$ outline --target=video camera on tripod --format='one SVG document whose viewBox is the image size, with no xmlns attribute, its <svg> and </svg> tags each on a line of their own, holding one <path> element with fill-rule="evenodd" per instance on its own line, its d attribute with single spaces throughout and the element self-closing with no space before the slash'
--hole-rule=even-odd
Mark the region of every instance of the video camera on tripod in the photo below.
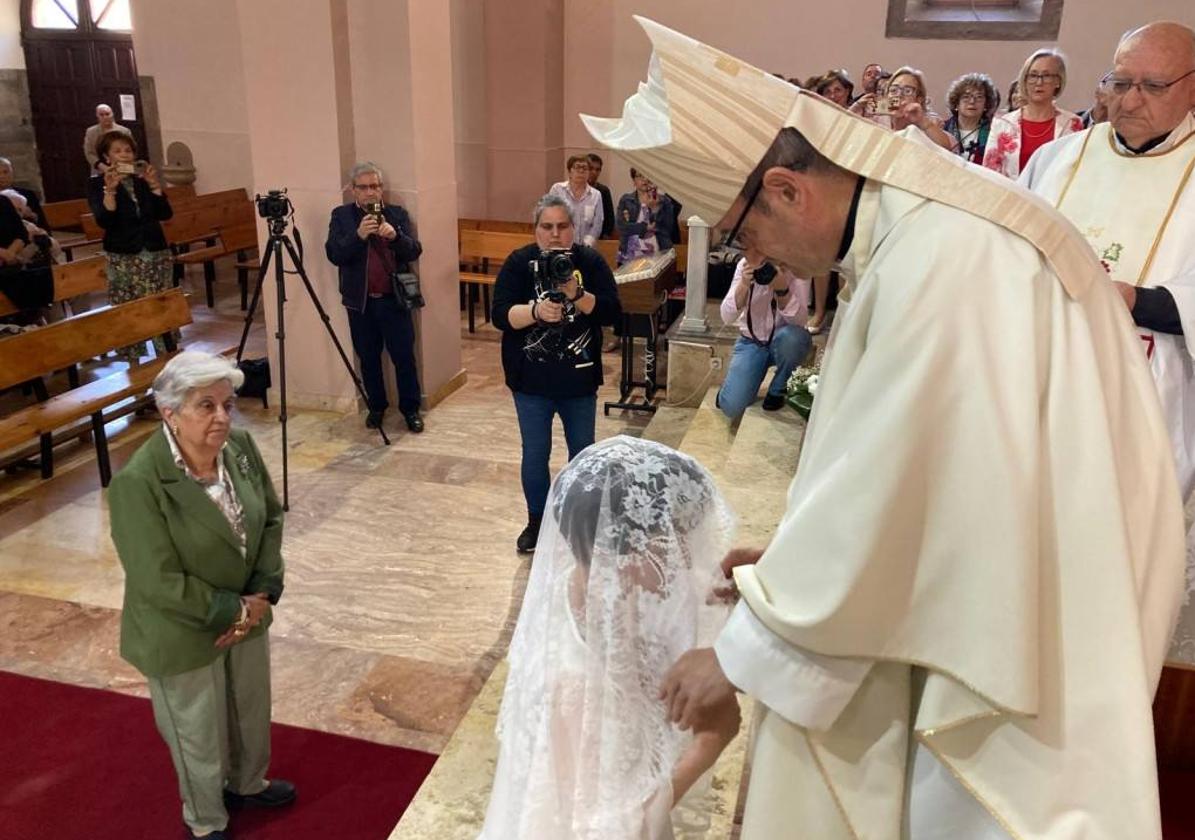
<svg viewBox="0 0 1195 840">
<path fill-rule="evenodd" d="M 259 216 L 267 220 L 272 227 L 279 224 L 285 225 L 286 219 L 294 216 L 294 208 L 287 194 L 287 190 L 284 188 L 280 190 L 269 190 L 265 196 L 259 194 L 255 195 L 255 202 Z"/>
</svg>

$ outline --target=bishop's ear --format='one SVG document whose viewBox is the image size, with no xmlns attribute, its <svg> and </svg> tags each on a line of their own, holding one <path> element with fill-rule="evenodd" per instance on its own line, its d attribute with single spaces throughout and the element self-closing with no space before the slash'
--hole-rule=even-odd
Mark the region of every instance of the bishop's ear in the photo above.
<svg viewBox="0 0 1195 840">
<path fill-rule="evenodd" d="M 780 166 L 769 168 L 763 175 L 762 187 L 767 196 L 769 202 L 779 202 L 796 205 L 803 203 L 807 186 L 808 175 Z"/>
</svg>

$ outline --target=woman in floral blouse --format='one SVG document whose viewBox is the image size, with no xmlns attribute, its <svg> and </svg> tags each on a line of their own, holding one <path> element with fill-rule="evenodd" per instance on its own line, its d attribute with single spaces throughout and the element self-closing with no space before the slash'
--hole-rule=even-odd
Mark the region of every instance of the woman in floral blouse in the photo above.
<svg viewBox="0 0 1195 840">
<path fill-rule="evenodd" d="M 1018 88 L 1023 104 L 1020 108 L 994 119 L 983 156 L 983 165 L 1016 180 L 1035 150 L 1051 141 L 1083 129 L 1082 121 L 1077 115 L 1057 107 L 1055 101 L 1066 87 L 1066 63 L 1061 52 L 1051 47 L 1034 51 L 1022 67 Z"/>
</svg>

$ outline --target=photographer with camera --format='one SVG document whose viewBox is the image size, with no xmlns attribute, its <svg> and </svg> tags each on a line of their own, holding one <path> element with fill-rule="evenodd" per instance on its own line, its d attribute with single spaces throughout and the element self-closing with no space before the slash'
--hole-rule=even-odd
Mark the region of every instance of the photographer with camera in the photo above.
<svg viewBox="0 0 1195 840">
<path fill-rule="evenodd" d="M 792 372 L 808 354 L 813 340 L 805 327 L 809 294 L 809 281 L 799 279 L 786 270 L 778 270 L 769 263 L 764 263 L 760 254 L 748 249 L 738 264 L 729 290 L 721 304 L 720 311 L 724 324 L 736 324 L 740 330 L 724 380 L 717 396 L 717 407 L 732 420 L 737 419 L 755 399 L 768 368 L 774 365 L 776 370 L 763 401 L 763 410 L 774 411 L 784 406 L 787 382 Z"/>
<path fill-rule="evenodd" d="M 515 250 L 504 262 L 496 281 L 491 322 L 502 331 L 502 360 L 506 384 L 513 394 L 522 442 L 521 479 L 528 509 L 528 524 L 517 540 L 517 550 L 526 553 L 534 551 L 550 483 L 549 460 L 551 451 L 553 415 L 560 415 L 570 460 L 595 441 L 596 393 L 603 380 L 601 353 L 603 325 L 614 325 L 622 313 L 612 272 L 598 251 L 574 242 L 574 219 L 567 201 L 550 193 L 539 200 L 533 214 L 536 242 Z"/>
<path fill-rule="evenodd" d="M 388 404 L 382 373 L 381 356 L 384 346 L 395 365 L 400 410 L 409 429 L 416 434 L 425 430 L 419 411 L 422 401 L 415 356 L 413 314 L 396 287 L 396 275 L 410 272 L 409 263 L 420 257 L 422 244 L 412 236 L 410 219 L 404 208 L 383 203 L 383 175 L 380 167 L 370 162 L 360 162 L 351 169 L 350 180 L 354 201 L 333 209 L 325 248 L 327 257 L 339 270 L 339 289 L 347 311 L 352 343 L 361 365 L 361 375 L 368 398 L 367 428 L 379 428 Z"/>
<path fill-rule="evenodd" d="M 102 247 L 107 260 L 108 302 L 114 305 L 167 290 L 172 284 L 173 258 L 160 222 L 172 218 L 173 211 L 154 167 L 143 160 L 137 160 L 137 147 L 134 140 L 125 132 L 111 131 L 101 136 L 97 144 L 98 159 L 104 164 L 103 174 L 91 178 L 88 191 L 88 202 L 96 222 L 104 231 Z M 130 365 L 137 364 L 146 351 L 144 342 L 120 349 L 119 353 Z M 157 336 L 153 343 L 159 355 L 166 353 L 165 342 Z"/>
</svg>

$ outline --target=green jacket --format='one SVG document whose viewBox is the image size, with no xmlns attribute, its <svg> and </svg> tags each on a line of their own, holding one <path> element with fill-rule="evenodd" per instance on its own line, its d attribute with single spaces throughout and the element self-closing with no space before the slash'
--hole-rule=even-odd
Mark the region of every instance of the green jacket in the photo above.
<svg viewBox="0 0 1195 840">
<path fill-rule="evenodd" d="M 244 513 L 246 552 L 242 558 L 239 541 L 217 506 L 199 485 L 175 465 L 164 431 L 160 428 L 114 477 L 108 491 L 111 533 L 126 576 L 121 626 L 121 656 L 149 678 L 180 674 L 212 663 L 222 652 L 213 643 L 240 615 L 240 595 L 266 592 L 275 603 L 283 590 L 283 563 L 281 553 L 283 512 L 258 449 L 247 431 L 232 430 L 222 456 Z M 247 638 L 265 633 L 271 617 L 269 613 Z"/>
</svg>

